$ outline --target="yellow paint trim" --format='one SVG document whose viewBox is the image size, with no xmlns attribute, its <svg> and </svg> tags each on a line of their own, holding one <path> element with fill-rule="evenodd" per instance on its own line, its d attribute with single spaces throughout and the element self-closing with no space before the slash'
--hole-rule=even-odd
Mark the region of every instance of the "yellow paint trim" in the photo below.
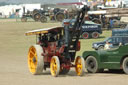
<svg viewBox="0 0 128 85">
<path fill-rule="evenodd" d="M 83 66 L 82 65 L 82 61 L 80 57 L 77 58 L 75 63 L 76 67 L 75 67 L 77 75 L 80 76 L 82 71 Z"/>
<path fill-rule="evenodd" d="M 50 64 L 50 69 L 53 76 L 55 76 L 58 68 L 57 67 L 56 59 L 54 58 L 52 58 Z"/>
<path fill-rule="evenodd" d="M 28 53 L 28 63 L 29 71 L 33 74 L 35 74 L 37 67 L 37 55 L 36 50 L 34 46 L 31 46 Z M 35 57 L 35 63 L 33 60 Z"/>
<path fill-rule="evenodd" d="M 37 32 L 30 32 L 24 34 L 27 36 L 32 35 L 36 35 L 48 33 L 48 31 L 41 31 Z"/>
</svg>

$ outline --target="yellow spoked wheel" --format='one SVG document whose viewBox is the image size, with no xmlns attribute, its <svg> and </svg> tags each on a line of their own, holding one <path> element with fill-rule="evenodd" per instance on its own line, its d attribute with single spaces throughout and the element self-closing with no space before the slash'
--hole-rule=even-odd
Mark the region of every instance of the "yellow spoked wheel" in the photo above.
<svg viewBox="0 0 128 85">
<path fill-rule="evenodd" d="M 30 47 L 28 54 L 28 64 L 29 70 L 32 74 L 36 75 L 37 74 L 41 74 L 43 70 L 44 64 L 44 60 L 42 55 L 41 54 L 43 51 L 41 46 L 39 45 L 34 45 Z"/>
<path fill-rule="evenodd" d="M 51 75 L 55 77 L 59 75 L 60 69 L 60 62 L 58 57 L 57 56 L 53 56 L 50 63 L 50 67 Z"/>
<path fill-rule="evenodd" d="M 83 57 L 78 56 L 77 58 L 76 56 L 75 65 L 75 69 L 78 76 L 82 76 L 84 74 L 85 66 Z"/>
</svg>

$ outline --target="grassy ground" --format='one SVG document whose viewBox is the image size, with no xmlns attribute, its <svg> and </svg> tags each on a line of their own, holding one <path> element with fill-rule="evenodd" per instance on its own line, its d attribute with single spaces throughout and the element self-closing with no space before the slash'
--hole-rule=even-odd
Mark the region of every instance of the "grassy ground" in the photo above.
<svg viewBox="0 0 128 85">
<path fill-rule="evenodd" d="M 35 84 L 42 85 L 95 85 L 128 85 L 126 81 L 127 81 L 128 76 L 124 74 L 112 73 L 106 73 L 90 74 L 86 72 L 85 71 L 85 75 L 82 77 L 77 77 L 75 72 L 74 68 L 71 68 L 70 72 L 66 75 L 61 75 L 57 78 L 52 77 L 50 74 L 50 70 L 44 71 L 44 74 L 40 75 L 33 76 L 28 70 L 27 57 L 28 50 L 31 45 L 35 44 L 35 36 L 25 36 L 25 32 L 36 29 L 45 28 L 55 26 L 61 26 L 61 23 L 43 23 L 30 21 L 30 22 L 23 23 L 19 21 L 20 22 L 15 22 L 15 20 L 9 20 L 5 19 L 7 20 L 0 20 L 0 69 L 0 85 L 29 85 L 27 84 L 33 85 L 37 85 Z M 100 38 L 96 39 L 91 39 L 81 40 L 81 51 L 78 52 L 77 55 L 82 55 L 83 51 L 92 50 L 92 43 L 104 40 L 104 38 L 111 36 L 111 31 L 104 31 Z"/>
</svg>

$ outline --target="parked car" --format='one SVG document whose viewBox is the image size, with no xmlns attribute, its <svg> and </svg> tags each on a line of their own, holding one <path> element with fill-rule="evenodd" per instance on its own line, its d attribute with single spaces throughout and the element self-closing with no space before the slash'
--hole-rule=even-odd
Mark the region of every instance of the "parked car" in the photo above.
<svg viewBox="0 0 128 85">
<path fill-rule="evenodd" d="M 83 55 L 82 55 L 85 60 L 85 66 L 88 72 L 93 73 L 100 72 L 98 71 L 103 71 L 105 69 L 115 70 L 119 69 L 117 70 L 122 70 L 123 68 L 123 70 L 127 75 L 128 73 L 128 45 L 124 45 L 120 46 L 116 48 L 112 48 L 108 50 L 103 50 L 91 51 L 87 51 L 83 52 Z"/>
<path fill-rule="evenodd" d="M 101 42 L 97 42 L 92 44 L 92 48 L 96 49 L 94 50 L 99 50 L 104 49 L 104 48 L 106 41 L 110 42 L 113 46 L 113 48 L 119 46 L 119 43 L 122 43 L 124 45 L 128 43 L 128 36 L 111 36 L 113 37 L 109 37 L 105 39 L 105 40 Z"/>
</svg>

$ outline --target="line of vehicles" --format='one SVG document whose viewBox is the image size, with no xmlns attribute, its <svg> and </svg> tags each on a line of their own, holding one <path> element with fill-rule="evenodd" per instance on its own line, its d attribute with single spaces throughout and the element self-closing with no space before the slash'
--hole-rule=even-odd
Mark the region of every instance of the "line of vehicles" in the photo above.
<svg viewBox="0 0 128 85">
<path fill-rule="evenodd" d="M 99 33 L 102 33 L 101 29 L 98 29 L 99 28 L 98 26 L 100 25 L 91 24 L 91 25 L 86 22 L 85 15 L 89 9 L 87 6 L 85 6 L 80 10 L 79 10 L 78 14 L 75 20 L 73 20 L 67 19 L 63 21 L 63 23 L 62 27 L 55 27 L 43 29 L 35 30 L 26 32 L 25 34 L 28 36 L 29 35 L 35 35 L 37 36 L 36 45 L 32 45 L 29 50 L 28 55 L 28 64 L 29 70 L 33 75 L 41 74 L 43 70 L 45 70 L 48 68 L 50 68 L 51 75 L 56 77 L 57 76 L 60 74 L 67 74 L 70 70 L 71 67 L 74 67 L 78 76 L 82 76 L 84 74 L 85 68 L 86 68 L 88 72 L 93 73 L 100 72 L 104 70 L 105 69 L 123 69 L 123 70 L 127 75 L 128 73 L 128 53 L 127 51 L 128 47 L 127 43 L 128 42 L 124 43 L 125 38 L 124 35 L 122 35 L 117 38 L 114 37 L 118 36 L 115 34 L 120 34 L 120 30 L 118 31 L 116 30 L 115 32 L 113 29 L 113 36 L 109 39 L 106 40 L 112 40 L 110 41 L 115 42 L 121 39 L 123 44 L 121 46 L 113 47 L 112 49 L 106 50 L 87 51 L 83 52 L 82 57 L 80 56 L 76 56 L 76 52 L 79 51 L 80 51 L 80 42 L 79 40 L 82 36 L 83 38 L 87 38 L 90 36 L 96 38 Z M 97 29 L 99 30 L 98 31 L 94 31 L 93 28 Z M 124 33 L 128 34 L 124 31 Z"/>
</svg>

